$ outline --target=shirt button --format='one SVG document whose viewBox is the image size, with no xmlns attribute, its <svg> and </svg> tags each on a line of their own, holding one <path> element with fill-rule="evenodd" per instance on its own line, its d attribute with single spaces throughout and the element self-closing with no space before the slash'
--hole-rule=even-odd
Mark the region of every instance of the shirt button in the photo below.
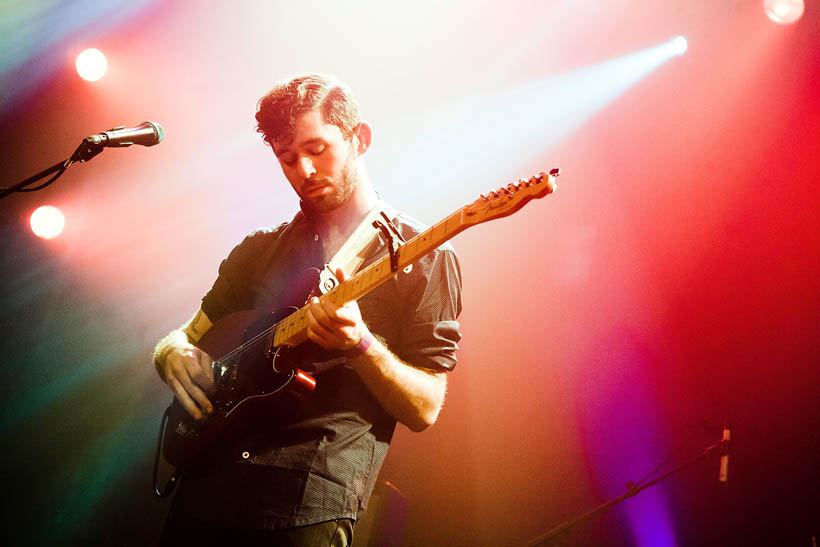
<svg viewBox="0 0 820 547">
<path fill-rule="evenodd" d="M 318 234 L 314 234 L 314 241 L 318 241 L 319 240 L 319 236 Z"/>
<path fill-rule="evenodd" d="M 248 459 L 250 455 L 248 451 L 245 451 L 241 453 L 243 459 Z"/>
</svg>

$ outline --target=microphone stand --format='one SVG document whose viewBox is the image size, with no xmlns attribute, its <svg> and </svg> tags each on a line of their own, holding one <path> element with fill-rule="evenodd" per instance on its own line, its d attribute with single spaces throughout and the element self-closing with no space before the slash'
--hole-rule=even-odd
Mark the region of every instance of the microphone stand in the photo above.
<svg viewBox="0 0 820 547">
<path fill-rule="evenodd" d="M 628 498 L 635 496 L 651 486 L 687 468 L 704 459 L 718 449 L 720 455 L 728 454 L 728 441 L 722 441 L 708 447 L 698 456 L 691 460 L 684 463 L 655 479 L 645 484 L 636 486 L 631 482 L 627 484 L 627 492 L 604 503 L 571 520 L 565 522 L 553 528 L 541 535 L 528 541 L 528 546 L 547 545 L 553 547 L 558 547 L 557 540 L 574 527 L 611 508 Z"/>
<path fill-rule="evenodd" d="M 16 192 L 30 192 L 42 189 L 56 181 L 67 169 L 71 165 L 76 162 L 82 163 L 88 161 L 101 152 L 104 148 L 102 144 L 96 144 L 85 138 L 69 159 L 58 163 L 12 186 L 0 189 L 0 199 Z M 56 175 L 46 182 L 34 188 L 26 188 L 26 187 L 43 178 L 56 172 Z"/>
</svg>

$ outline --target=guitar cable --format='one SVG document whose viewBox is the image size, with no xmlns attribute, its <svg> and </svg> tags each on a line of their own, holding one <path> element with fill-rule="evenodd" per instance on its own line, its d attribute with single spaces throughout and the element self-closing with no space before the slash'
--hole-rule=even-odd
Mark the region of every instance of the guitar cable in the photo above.
<svg viewBox="0 0 820 547">
<path fill-rule="evenodd" d="M 155 495 L 161 498 L 168 497 L 176 488 L 180 475 L 180 471 L 176 468 L 166 484 L 164 489 L 160 490 L 157 480 L 158 474 L 159 461 L 161 454 L 162 443 L 169 419 L 169 415 L 171 408 L 169 404 L 164 413 L 161 422 L 158 436 L 153 468 L 153 482 Z"/>
</svg>

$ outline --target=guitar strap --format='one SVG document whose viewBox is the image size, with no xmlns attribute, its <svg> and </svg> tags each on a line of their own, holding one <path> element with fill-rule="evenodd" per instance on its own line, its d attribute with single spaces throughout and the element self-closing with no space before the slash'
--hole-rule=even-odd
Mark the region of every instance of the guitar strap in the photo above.
<svg viewBox="0 0 820 547">
<path fill-rule="evenodd" d="M 344 243 L 320 273 L 319 282 L 319 290 L 323 295 L 339 284 L 334 272 L 341 267 L 349 279 L 361 266 L 369 252 L 379 240 L 380 230 L 373 225 L 377 222 L 388 222 L 397 215 L 397 211 L 380 199 Z M 391 228 L 397 233 L 397 229 Z"/>
</svg>

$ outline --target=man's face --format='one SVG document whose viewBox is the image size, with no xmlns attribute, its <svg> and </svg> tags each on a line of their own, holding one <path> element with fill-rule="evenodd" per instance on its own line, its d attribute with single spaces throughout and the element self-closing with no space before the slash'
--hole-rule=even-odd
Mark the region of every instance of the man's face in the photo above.
<svg viewBox="0 0 820 547">
<path fill-rule="evenodd" d="M 297 116 L 294 125 L 294 138 L 291 142 L 275 141 L 273 148 L 284 174 L 298 195 L 313 211 L 326 212 L 337 208 L 349 198 L 358 182 L 358 174 L 355 149 L 351 140 L 345 140 L 339 126 L 324 123 L 318 111 L 309 111 Z"/>
</svg>

